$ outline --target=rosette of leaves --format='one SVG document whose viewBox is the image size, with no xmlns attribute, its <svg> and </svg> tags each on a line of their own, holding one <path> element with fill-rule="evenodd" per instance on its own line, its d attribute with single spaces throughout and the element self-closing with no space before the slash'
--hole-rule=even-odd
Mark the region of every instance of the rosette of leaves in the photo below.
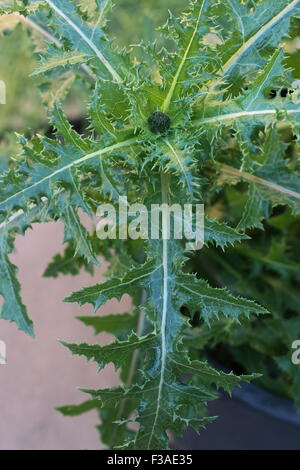
<svg viewBox="0 0 300 470">
<path fill-rule="evenodd" d="M 30 140 L 18 137 L 23 149 L 21 160 L 13 161 L 1 177 L 0 194 L 1 252 L 1 294 L 4 298 L 1 316 L 17 323 L 18 327 L 32 335 L 32 326 L 21 300 L 15 270 L 9 259 L 16 233 L 23 233 L 34 222 L 61 219 L 65 225 L 65 240 L 68 246 L 64 255 L 71 273 L 96 263 L 98 252 L 108 257 L 112 246 L 100 243 L 93 233 L 89 235 L 79 219 L 80 210 L 92 216 L 101 202 L 117 202 L 120 196 L 127 196 L 129 203 L 142 203 L 148 207 L 153 203 L 203 203 L 212 208 L 221 191 L 235 181 L 245 181 L 249 190 L 243 213 L 235 227 L 229 214 L 227 221 L 213 215 L 205 218 L 205 244 L 207 250 L 232 248 L 234 252 L 251 237 L 252 229 L 260 229 L 275 205 L 289 206 L 293 216 L 299 213 L 299 183 L 297 152 L 300 106 L 291 71 L 285 64 L 285 53 L 280 46 L 289 33 L 291 20 L 300 14 L 300 0 L 256 1 L 249 2 L 201 0 L 192 2 L 179 18 L 172 15 L 160 32 L 173 46 L 169 49 L 142 44 L 144 62 L 133 60 L 134 50 L 117 50 L 105 32 L 105 21 L 95 24 L 90 21 L 89 10 L 74 2 L 65 0 L 14 2 L 13 7 L 24 15 L 42 13 L 47 19 L 47 27 L 60 44 L 59 49 L 51 41 L 47 52 L 41 59 L 40 72 L 47 73 L 82 64 L 97 78 L 89 105 L 90 135 L 83 137 L 70 126 L 60 104 L 56 102 L 50 114 L 51 123 L 56 130 L 56 138 L 37 136 Z M 110 267 L 110 280 L 72 293 L 65 301 L 92 304 L 96 311 L 111 298 L 121 299 L 124 294 L 132 295 L 135 306 L 134 313 L 104 317 L 81 317 L 83 323 L 94 327 L 96 333 L 107 331 L 117 339 L 108 346 L 64 343 L 71 352 L 96 362 L 101 370 L 108 362 L 120 369 L 121 385 L 112 389 L 83 390 L 90 398 L 81 404 L 62 408 L 64 415 L 76 415 L 96 407 L 101 417 L 101 440 L 111 448 L 140 449 L 166 449 L 169 444 L 168 430 L 180 435 L 188 425 L 198 430 L 214 419 L 204 416 L 206 402 L 217 397 L 217 389 L 222 388 L 229 393 L 241 380 L 250 381 L 255 375 L 238 376 L 217 370 L 203 360 L 193 357 L 193 344 L 184 340 L 196 316 L 217 335 L 220 321 L 247 324 L 249 317 L 268 315 L 263 296 L 255 303 L 253 292 L 240 290 L 243 296 L 233 296 L 227 289 L 210 286 L 204 276 L 206 265 L 197 277 L 186 262 L 197 254 L 187 251 L 184 241 L 163 237 L 157 240 L 117 241 L 116 258 Z M 283 124 L 295 137 L 289 147 L 279 132 Z M 53 260 L 50 272 L 54 276 L 63 270 L 61 257 Z M 101 15 L 107 2 L 97 2 Z M 284 86 L 288 91 L 283 98 L 280 91 Z M 129 424 L 136 421 L 135 431 Z"/>
</svg>

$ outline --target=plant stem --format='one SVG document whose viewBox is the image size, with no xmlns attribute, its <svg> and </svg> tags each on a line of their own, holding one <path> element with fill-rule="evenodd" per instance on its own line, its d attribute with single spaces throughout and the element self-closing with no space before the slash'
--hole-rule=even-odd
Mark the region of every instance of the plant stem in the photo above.
<svg viewBox="0 0 300 470">
<path fill-rule="evenodd" d="M 157 404 L 156 408 L 155 417 L 148 442 L 148 449 L 150 449 L 157 422 L 160 412 L 161 404 L 161 400 L 165 378 L 167 355 L 166 333 L 167 319 L 169 296 L 168 298 L 169 286 L 169 274 L 168 269 L 169 265 L 168 254 L 168 231 L 169 233 L 167 222 L 163 220 L 162 231 L 162 239 L 163 251 L 162 255 L 163 273 L 162 312 L 160 329 L 161 337 L 161 363 L 160 376 L 158 388 Z M 162 204 L 169 204 L 169 175 L 161 173 Z M 163 212 L 163 218 L 165 213 Z"/>
<path fill-rule="evenodd" d="M 289 189 L 277 184 L 256 176 L 250 173 L 244 172 L 226 165 L 219 164 L 221 172 L 229 175 L 238 177 L 240 179 L 248 180 L 248 181 L 259 184 L 273 190 L 287 195 L 288 196 L 293 197 L 300 200 L 300 193 Z"/>
</svg>

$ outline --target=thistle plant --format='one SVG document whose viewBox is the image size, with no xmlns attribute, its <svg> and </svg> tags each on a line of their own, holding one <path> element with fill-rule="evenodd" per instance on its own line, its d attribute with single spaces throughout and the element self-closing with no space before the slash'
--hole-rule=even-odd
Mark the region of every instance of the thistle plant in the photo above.
<svg viewBox="0 0 300 470">
<path fill-rule="evenodd" d="M 202 350 L 209 342 L 234 341 L 243 331 L 246 338 L 254 322 L 261 324 L 279 315 L 270 309 L 267 297 L 238 277 L 244 276 L 243 257 L 254 256 L 251 241 L 259 236 L 278 207 L 296 219 L 300 206 L 300 187 L 298 151 L 300 108 L 300 87 L 295 75 L 297 67 L 283 45 L 295 31 L 300 10 L 300 0 L 195 0 L 178 18 L 171 14 L 166 24 L 159 30 L 163 45 L 144 43 L 118 50 L 106 33 L 110 1 L 33 0 L 13 3 L 2 8 L 4 14 L 18 12 L 42 31 L 49 42 L 47 51 L 42 54 L 36 75 L 44 74 L 51 85 L 61 78 L 64 86 L 59 94 L 55 88 L 48 93 L 49 122 L 55 130 L 54 137 L 17 135 L 22 152 L 1 176 L 0 191 L 0 280 L 0 293 L 4 299 L 0 317 L 16 323 L 18 328 L 33 336 L 33 325 L 22 302 L 16 271 L 9 258 L 17 234 L 23 234 L 34 223 L 60 220 L 64 223 L 66 248 L 63 255 L 57 255 L 47 268 L 46 275 L 77 274 L 82 267 L 92 272 L 100 254 L 111 261 L 108 281 L 70 294 L 65 301 L 94 305 L 95 312 L 110 299 L 130 294 L 134 305 L 133 312 L 117 315 L 79 317 L 83 324 L 115 335 L 115 340 L 110 345 L 62 343 L 73 353 L 94 361 L 100 370 L 111 362 L 120 373 L 120 386 L 108 389 L 81 389 L 87 396 L 82 404 L 63 407 L 59 410 L 66 415 L 76 415 L 95 408 L 99 411 L 101 440 L 109 448 L 136 449 L 164 449 L 169 447 L 169 431 L 180 436 L 188 425 L 199 431 L 215 418 L 205 416 L 206 403 L 217 398 L 219 388 L 229 392 L 241 382 L 257 378 L 257 374 L 237 375 L 219 370 L 206 361 Z M 80 220 L 82 212 L 94 217 L 100 204 L 114 204 L 125 195 L 129 204 L 141 203 L 150 209 L 152 204 L 205 204 L 204 249 L 198 252 L 186 249 L 185 241 L 162 236 L 158 239 L 99 240 L 96 232 L 89 233 Z M 68 121 L 62 107 L 67 85 L 66 73 L 75 80 L 87 82 L 91 95 L 87 110 L 89 126 L 84 135 L 77 133 Z M 217 276 L 223 277 L 221 288 L 208 283 L 210 265 L 215 265 Z M 231 293 L 226 287 L 226 276 L 238 273 Z M 271 255 L 277 270 L 279 250 Z"/>
</svg>

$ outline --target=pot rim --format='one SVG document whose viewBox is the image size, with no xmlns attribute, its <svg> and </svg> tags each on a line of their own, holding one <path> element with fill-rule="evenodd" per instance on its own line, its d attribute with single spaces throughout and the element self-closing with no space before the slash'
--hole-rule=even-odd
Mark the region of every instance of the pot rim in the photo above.
<svg viewBox="0 0 300 470">
<path fill-rule="evenodd" d="M 256 385 L 242 381 L 240 385 L 235 387 L 232 391 L 232 396 L 243 403 L 270 416 L 293 424 L 300 425 L 300 411 L 298 412 L 295 407 L 292 400 L 290 399 L 273 393 Z M 212 365 L 218 369 L 228 373 L 231 371 L 222 365 L 209 354 L 208 360 Z"/>
<path fill-rule="evenodd" d="M 262 388 L 255 385 L 242 382 L 240 387 L 235 387 L 232 392 L 233 397 L 257 410 L 261 411 L 270 416 L 295 424 L 300 425 L 300 413 L 295 408 L 292 401 L 290 399 L 276 395 Z"/>
</svg>

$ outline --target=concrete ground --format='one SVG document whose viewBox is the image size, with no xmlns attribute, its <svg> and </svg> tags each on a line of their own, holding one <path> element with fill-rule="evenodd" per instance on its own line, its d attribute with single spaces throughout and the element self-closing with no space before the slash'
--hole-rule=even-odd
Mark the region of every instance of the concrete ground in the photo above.
<svg viewBox="0 0 300 470">
<path fill-rule="evenodd" d="M 83 325 L 74 317 L 84 314 L 92 314 L 92 306 L 80 308 L 77 304 L 63 303 L 62 299 L 73 291 L 83 286 L 91 285 L 104 280 L 103 273 L 105 266 L 98 268 L 94 278 L 84 272 L 78 276 L 61 276 L 56 279 L 42 277 L 42 273 L 54 254 L 61 251 L 61 242 L 63 235 L 63 227 L 59 222 L 40 225 L 35 225 L 33 230 L 28 230 L 25 237 L 17 236 L 16 252 L 11 258 L 20 269 L 18 276 L 22 285 L 22 296 L 35 326 L 36 340 L 17 330 L 15 324 L 0 319 L 0 340 L 5 341 L 7 348 L 7 365 L 0 365 L 0 449 L 32 449 L 36 450 L 53 449 L 98 449 L 100 445 L 97 430 L 98 418 L 96 412 L 92 411 L 80 417 L 64 417 L 56 411 L 54 407 L 81 402 L 88 397 L 76 389 L 76 385 L 91 388 L 101 388 L 117 385 L 118 378 L 110 365 L 102 373 L 96 374 L 96 363 L 89 363 L 82 357 L 74 356 L 56 340 L 64 339 L 70 342 L 86 342 L 104 344 L 112 339 L 107 335 L 94 336 L 92 329 Z M 126 298 L 121 305 L 116 301 L 111 301 L 101 310 L 102 314 L 123 312 L 130 303 Z"/>
</svg>

